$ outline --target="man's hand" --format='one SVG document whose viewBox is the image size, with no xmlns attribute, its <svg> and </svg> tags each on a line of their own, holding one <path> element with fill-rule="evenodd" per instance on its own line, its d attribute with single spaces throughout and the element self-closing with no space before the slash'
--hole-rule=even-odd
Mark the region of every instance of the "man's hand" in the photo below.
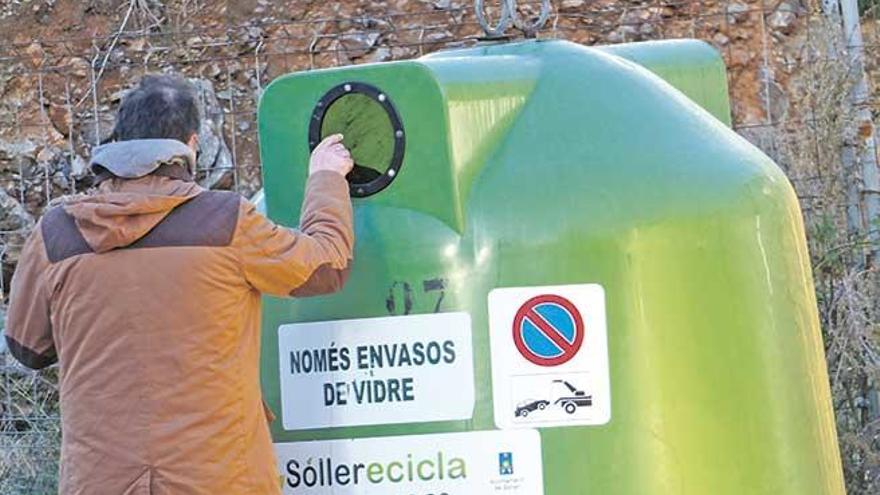
<svg viewBox="0 0 880 495">
<path fill-rule="evenodd" d="M 343 138 L 343 134 L 334 134 L 321 141 L 313 151 L 310 158 L 309 173 L 310 175 L 320 171 L 330 171 L 338 173 L 344 176 L 348 174 L 352 169 L 354 164 L 349 151 L 342 143 Z"/>
</svg>

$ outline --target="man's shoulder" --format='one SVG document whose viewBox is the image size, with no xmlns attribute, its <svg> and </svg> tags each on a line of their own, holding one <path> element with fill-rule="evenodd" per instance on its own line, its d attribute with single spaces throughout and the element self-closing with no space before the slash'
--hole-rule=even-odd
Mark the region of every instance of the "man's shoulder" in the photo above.
<svg viewBox="0 0 880 495">
<path fill-rule="evenodd" d="M 228 220 L 237 221 L 244 199 L 241 195 L 233 191 L 219 190 L 209 190 L 205 189 L 192 199 L 175 210 L 184 213 L 191 209 L 198 216 L 210 215 L 216 217 L 223 217 Z"/>
<path fill-rule="evenodd" d="M 35 228 L 34 235 L 39 237 L 44 247 L 49 262 L 54 263 L 76 255 L 93 252 L 91 247 L 87 243 L 77 226 L 74 217 L 64 209 L 64 203 L 56 203 L 46 210 Z"/>
<path fill-rule="evenodd" d="M 225 191 L 203 190 L 193 198 L 177 207 L 145 237 L 132 245 L 132 247 L 163 247 L 186 246 L 221 247 L 230 245 L 237 226 L 242 197 L 235 192 Z"/>
</svg>

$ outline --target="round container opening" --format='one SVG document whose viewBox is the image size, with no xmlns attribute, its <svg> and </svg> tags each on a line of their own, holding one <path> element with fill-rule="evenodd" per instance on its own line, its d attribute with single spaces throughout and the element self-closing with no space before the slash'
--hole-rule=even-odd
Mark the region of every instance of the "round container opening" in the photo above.
<svg viewBox="0 0 880 495">
<path fill-rule="evenodd" d="M 361 83 L 352 82 L 340 85 L 332 89 L 320 99 L 314 111 L 309 134 L 310 148 L 314 148 L 324 137 L 341 132 L 344 136 L 344 144 L 351 152 L 355 164 L 354 168 L 347 178 L 351 186 L 351 195 L 357 197 L 365 197 L 377 193 L 389 185 L 397 176 L 402 162 L 404 146 L 404 134 L 400 120 L 389 98 L 377 88 Z"/>
</svg>

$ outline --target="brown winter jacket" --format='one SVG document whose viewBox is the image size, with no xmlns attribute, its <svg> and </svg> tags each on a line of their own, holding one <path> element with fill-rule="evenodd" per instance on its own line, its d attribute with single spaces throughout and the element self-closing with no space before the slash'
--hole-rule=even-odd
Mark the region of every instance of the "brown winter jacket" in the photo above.
<svg viewBox="0 0 880 495">
<path fill-rule="evenodd" d="M 59 362 L 63 438 L 59 490 L 64 495 L 174 494 L 255 495 L 280 493 L 279 478 L 259 387 L 260 294 L 308 295 L 335 291 L 343 284 L 353 249 L 352 215 L 347 181 L 339 174 L 319 171 L 308 179 L 299 232 L 278 226 L 255 211 L 255 207 L 235 193 L 208 191 L 191 182 L 154 174 L 133 181 L 114 178 L 102 183 L 96 195 L 77 199 L 47 211 L 26 244 L 12 282 L 6 329 L 7 345 L 14 356 L 27 366 L 38 369 Z"/>
</svg>

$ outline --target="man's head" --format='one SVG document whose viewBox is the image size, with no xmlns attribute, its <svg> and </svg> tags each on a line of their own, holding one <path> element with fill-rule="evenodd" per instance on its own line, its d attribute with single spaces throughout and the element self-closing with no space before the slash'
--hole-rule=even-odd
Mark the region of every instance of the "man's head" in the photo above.
<svg viewBox="0 0 880 495">
<path fill-rule="evenodd" d="M 130 179 L 156 174 L 191 180 L 195 172 L 200 122 L 199 110 L 193 86 L 181 77 L 169 75 L 150 75 L 143 78 L 139 85 L 125 96 L 119 108 L 115 128 L 107 143 L 93 149 L 90 165 L 96 176 L 96 183 L 111 177 Z"/>
<path fill-rule="evenodd" d="M 199 112 L 193 86 L 182 77 L 170 75 L 149 75 L 144 77 L 139 85 L 125 96 L 119 108 L 115 127 L 111 139 L 117 141 L 141 139 L 173 139 L 183 142 L 195 150 L 200 122 Z"/>
</svg>

